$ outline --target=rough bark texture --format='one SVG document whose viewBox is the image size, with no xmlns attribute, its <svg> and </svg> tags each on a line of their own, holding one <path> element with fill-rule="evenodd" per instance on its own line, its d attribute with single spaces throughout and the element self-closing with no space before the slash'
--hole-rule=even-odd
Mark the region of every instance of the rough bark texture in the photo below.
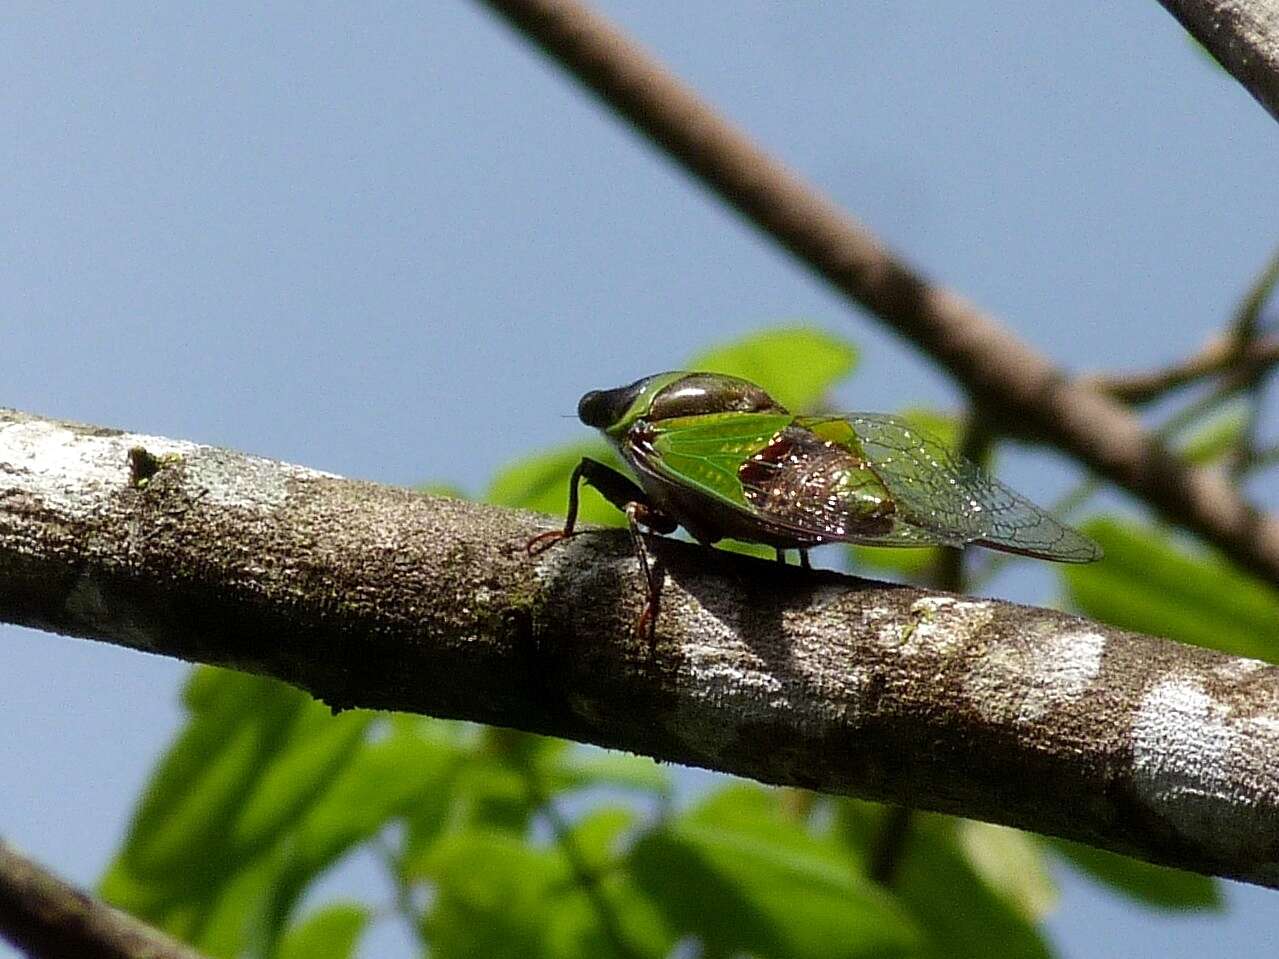
<svg viewBox="0 0 1279 959">
<path fill-rule="evenodd" d="M 864 307 L 945 368 L 967 389 L 987 420 L 1005 432 L 1039 438 L 1072 455 L 1100 475 L 1134 492 L 1172 522 L 1195 532 L 1271 583 L 1279 584 L 1279 518 L 1254 510 L 1228 481 L 1211 471 L 1191 467 L 1169 453 L 1120 403 L 1069 379 L 1059 368 L 958 293 L 932 283 L 828 199 L 763 150 L 610 23 L 576 0 L 484 0 L 698 179 L 852 301 Z"/>
<path fill-rule="evenodd" d="M 589 532 L 530 559 L 524 543 L 553 520 L 361 482 L 194 444 L 57 422 L 0 409 L 0 619 L 173 656 L 265 673 L 298 685 L 334 705 L 406 710 L 517 727 L 752 777 L 949 812 L 1079 840 L 1160 862 L 1279 887 L 1279 668 L 1104 627 L 1059 612 L 800 570 L 662 539 L 652 544 L 666 577 L 654 649 L 631 632 L 643 593 L 625 533 Z"/>
<path fill-rule="evenodd" d="M 1259 101 L 1275 119 L 1279 121 L 1279 5 L 1273 0 L 1159 0 L 1162 4 L 1203 47 Z"/>
<path fill-rule="evenodd" d="M 0 934 L 29 955 L 56 959 L 202 959 L 202 954 L 71 886 L 19 853 L 0 839 Z"/>
</svg>

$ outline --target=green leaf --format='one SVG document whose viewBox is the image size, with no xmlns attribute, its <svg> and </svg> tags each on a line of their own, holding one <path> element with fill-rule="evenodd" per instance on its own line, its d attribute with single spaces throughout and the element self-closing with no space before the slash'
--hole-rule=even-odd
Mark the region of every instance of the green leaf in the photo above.
<svg viewBox="0 0 1279 959">
<path fill-rule="evenodd" d="M 1137 523 L 1098 518 L 1082 528 L 1102 545 L 1106 556 L 1101 563 L 1062 569 L 1069 599 L 1084 614 L 1135 631 L 1154 634 L 1239 655 L 1279 662 L 1279 593 L 1212 554 L 1189 551 L 1165 535 Z"/>
<path fill-rule="evenodd" d="M 1052 848 L 1078 869 L 1134 901 L 1150 907 L 1173 910 L 1201 910 L 1222 911 L 1225 906 L 1219 883 L 1210 877 L 1152 864 L 1088 846 L 1056 838 L 1048 840 Z"/>
<path fill-rule="evenodd" d="M 239 956 L 251 948 L 257 953 L 266 938 L 265 909 L 269 894 L 279 873 L 279 856 L 261 856 L 253 863 L 244 863 L 215 887 L 209 889 L 209 899 L 197 903 L 190 935 L 185 935 L 199 951 L 210 956 L 228 959 Z"/>
<path fill-rule="evenodd" d="M 490 503 L 536 511 L 562 518 L 567 510 L 569 478 L 583 455 L 621 469 L 621 464 L 614 452 L 602 442 L 588 442 L 555 449 L 549 452 L 515 460 L 498 471 L 483 498 Z M 578 522 L 617 526 L 626 524 L 623 514 L 600 496 L 592 487 L 586 486 L 581 492 Z"/>
<path fill-rule="evenodd" d="M 811 835 L 803 824 L 782 814 L 775 793 L 748 786 L 731 786 L 705 802 L 638 840 L 632 853 L 631 866 L 637 881 L 678 936 L 697 935 L 707 959 L 747 954 L 760 957 L 834 959 L 845 957 L 906 955 L 919 945 L 919 935 L 910 920 L 884 891 L 852 869 L 846 855 L 831 842 Z"/>
<path fill-rule="evenodd" d="M 549 899 L 555 889 L 570 879 L 567 866 L 551 852 L 532 848 L 520 838 L 507 833 L 472 830 L 442 837 L 422 864 L 424 875 L 433 882 L 437 895 L 423 922 L 423 930 L 430 944 L 430 955 L 437 958 L 484 956 L 495 959 L 545 955 L 543 940 Z"/>
<path fill-rule="evenodd" d="M 916 812 L 911 815 L 907 833 L 896 860 L 891 886 L 901 905 L 924 934 L 926 942 L 917 954 L 923 959 L 987 959 L 990 955 L 1008 959 L 1046 959 L 1051 953 L 1030 918 L 1046 905 L 1045 877 L 1041 866 L 1026 848 L 1016 851 L 978 848 L 989 839 L 960 841 L 960 834 L 967 829 L 962 820 Z M 867 803 L 843 799 L 836 808 L 836 831 L 848 844 L 853 858 L 866 863 L 881 839 L 883 824 L 893 811 Z M 1016 860 L 1024 859 L 1030 870 L 1026 889 L 1018 888 Z"/>
<path fill-rule="evenodd" d="M 418 484 L 415 488 L 417 491 L 438 497 L 449 499 L 470 499 L 460 487 L 452 484 L 437 482 Z"/>
<path fill-rule="evenodd" d="M 959 820 L 956 824 L 956 841 L 971 866 L 989 888 L 1018 910 L 1027 921 L 1036 922 L 1052 911 L 1058 900 L 1057 889 L 1046 868 L 1039 841 L 1034 837 L 1017 829 L 971 820 Z"/>
<path fill-rule="evenodd" d="M 1247 427 L 1249 413 L 1246 404 L 1237 402 L 1178 441 L 1178 450 L 1184 458 L 1195 464 L 1209 464 L 1217 461 L 1237 447 Z"/>
<path fill-rule="evenodd" d="M 311 701 L 305 705 L 296 719 L 287 745 L 263 771 L 253 789 L 245 798 L 224 840 L 231 846 L 241 848 L 246 855 L 271 843 L 321 796 L 334 777 L 357 750 L 375 713 L 365 711 L 351 711 L 335 716 L 322 703 Z"/>
<path fill-rule="evenodd" d="M 577 746 L 542 768 L 551 788 L 557 790 L 605 786 L 629 789 L 665 797 L 670 793 L 670 779 L 665 769 L 651 758 L 593 747 Z"/>
<path fill-rule="evenodd" d="M 446 803 L 451 774 L 461 755 L 452 743 L 422 736 L 427 724 L 394 723 L 392 733 L 385 739 L 363 745 L 307 811 L 292 832 L 285 861 L 268 906 L 268 923 L 272 936 L 278 935 L 309 884 L 347 852 L 378 834 L 392 820 Z"/>
<path fill-rule="evenodd" d="M 172 894 L 209 882 L 211 866 L 220 874 L 235 865 L 228 861 L 227 832 L 260 774 L 286 743 L 288 730 L 307 699 L 306 695 L 279 682 L 245 674 L 204 675 L 189 686 L 188 699 L 199 706 L 153 774 L 117 862 L 120 868 L 110 867 L 102 892 L 108 899 L 134 912 L 146 903 L 126 903 L 116 897 L 139 889 L 124 879 L 125 874 L 140 882 L 154 880 Z M 211 687 L 219 687 L 219 698 L 210 700 Z M 191 870 L 191 862 L 204 863 L 205 869 Z"/>
<path fill-rule="evenodd" d="M 290 928 L 274 954 L 275 959 L 347 959 L 353 954 L 359 939 L 371 918 L 371 913 L 366 906 L 353 902 L 343 902 L 328 905 L 310 914 L 300 923 Z"/>
<path fill-rule="evenodd" d="M 433 959 L 476 956 L 575 959 L 625 959 L 636 956 L 658 959 L 668 954 L 675 941 L 628 879 L 617 872 L 596 876 L 595 898 L 582 887 L 575 872 L 558 847 L 539 849 L 505 832 L 470 830 L 442 837 L 423 866 L 437 893 L 422 925 Z M 590 866 L 607 866 L 620 829 L 629 824 L 629 816 L 611 811 L 591 817 L 572 831 Z M 614 928 L 608 929 L 601 917 L 601 908 L 608 910 Z M 625 940 L 623 949 L 617 949 L 615 935 Z"/>
<path fill-rule="evenodd" d="M 816 328 L 803 326 L 767 329 L 704 351 L 692 357 L 684 368 L 729 374 L 746 379 L 762 387 L 785 408 L 798 412 L 811 409 L 822 400 L 830 389 L 852 371 L 857 361 L 857 349 L 846 340 Z"/>
</svg>

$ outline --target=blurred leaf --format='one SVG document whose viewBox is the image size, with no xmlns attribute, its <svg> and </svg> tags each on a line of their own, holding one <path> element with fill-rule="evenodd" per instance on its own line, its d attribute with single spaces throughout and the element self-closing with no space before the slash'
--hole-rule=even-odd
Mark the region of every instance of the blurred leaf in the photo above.
<svg viewBox="0 0 1279 959">
<path fill-rule="evenodd" d="M 775 560 L 776 554 L 774 547 L 758 544 L 748 543 L 731 539 L 724 539 L 715 544 L 714 548 L 722 549 L 729 552 L 770 560 Z"/>
<path fill-rule="evenodd" d="M 784 407 L 797 412 L 810 409 L 820 402 L 831 388 L 851 372 L 857 362 L 857 350 L 846 340 L 813 327 L 797 326 L 767 329 L 698 353 L 685 364 L 684 369 L 717 372 L 741 377 L 759 385 Z"/>
<path fill-rule="evenodd" d="M 562 518 L 567 510 L 569 478 L 583 455 L 620 469 L 621 464 L 614 452 L 601 441 L 582 443 L 515 460 L 498 471 L 484 497 L 485 501 L 499 505 L 527 509 Z M 626 524 L 622 513 L 606 501 L 592 487 L 582 488 L 578 522 L 617 526 Z"/>
<path fill-rule="evenodd" d="M 190 933 L 182 934 L 200 951 L 210 956 L 232 959 L 251 949 L 257 953 L 266 938 L 265 909 L 269 893 L 279 873 L 279 856 L 261 856 L 255 862 L 244 864 L 210 892 L 212 898 L 200 903 L 200 908 L 193 915 L 195 921 Z"/>
<path fill-rule="evenodd" d="M 416 491 L 439 497 L 451 499 L 469 499 L 466 493 L 459 487 L 453 484 L 434 482 L 420 484 L 415 487 Z"/>
<path fill-rule="evenodd" d="M 422 864 L 424 875 L 433 882 L 437 894 L 422 924 L 434 959 L 479 956 L 515 959 L 548 955 L 544 940 L 552 898 L 556 890 L 571 882 L 568 867 L 554 852 L 531 848 L 520 838 L 506 833 L 471 830 L 441 837 Z"/>
<path fill-rule="evenodd" d="M 235 820 L 223 841 L 248 852 L 262 848 L 273 841 L 321 795 L 344 764 L 355 754 L 375 713 L 367 711 L 349 711 L 336 716 L 322 703 L 312 700 L 304 705 L 295 720 L 287 745 L 263 771 L 254 788 L 243 800 Z"/>
<path fill-rule="evenodd" d="M 141 903 L 126 903 L 117 898 L 127 892 L 122 872 L 138 880 L 159 880 L 169 893 L 207 883 L 209 867 L 221 872 L 230 866 L 225 838 L 243 803 L 263 769 L 284 746 L 290 725 L 308 697 L 279 682 L 245 674 L 205 674 L 188 687 L 189 700 L 199 706 L 160 762 L 147 787 L 123 848 L 103 882 L 102 893 L 115 903 L 136 912 Z M 191 863 L 201 864 L 202 869 L 192 869 Z"/>
<path fill-rule="evenodd" d="M 651 758 L 592 747 L 576 746 L 542 768 L 552 790 L 606 786 L 617 787 L 665 796 L 670 793 L 670 777 L 664 768 Z"/>
<path fill-rule="evenodd" d="M 775 793 L 745 785 L 728 787 L 695 808 L 638 840 L 631 854 L 631 868 L 638 882 L 679 936 L 697 935 L 707 959 L 747 954 L 763 957 L 834 959 L 838 957 L 906 955 L 918 944 L 918 934 L 909 919 L 883 890 L 851 869 L 845 855 L 832 843 L 812 836 L 802 823 L 782 814 Z"/>
<path fill-rule="evenodd" d="M 460 759 L 453 743 L 434 741 L 421 734 L 426 724 L 398 723 L 386 739 L 364 745 L 314 803 L 294 829 L 281 874 L 272 892 L 267 921 L 273 937 L 279 934 L 307 885 L 354 847 L 376 836 L 389 822 L 431 803 L 445 803 L 452 770 Z"/>
<path fill-rule="evenodd" d="M 850 545 L 849 550 L 852 560 L 852 574 L 857 575 L 867 570 L 891 571 L 905 577 L 918 577 L 935 568 L 941 551 L 939 548 L 877 547 Z"/>
<path fill-rule="evenodd" d="M 1051 952 L 1027 914 L 1042 904 L 1045 893 L 1042 867 L 1031 858 L 1028 891 L 1017 888 L 1015 860 L 1022 854 L 1000 854 L 991 849 L 980 849 L 976 858 L 958 842 L 963 820 L 914 812 L 896 862 L 891 886 L 899 902 L 923 932 L 927 943 L 916 954 L 924 959 L 986 959 L 992 955 L 1007 959 L 1047 959 Z M 841 800 L 836 808 L 836 833 L 845 839 L 855 860 L 866 862 L 880 839 L 883 825 L 892 810 L 856 800 Z"/>
<path fill-rule="evenodd" d="M 348 959 L 354 952 L 357 942 L 372 917 L 368 908 L 358 903 L 346 902 L 328 905 L 310 914 L 301 922 L 290 928 L 274 954 L 275 959 Z"/>
<path fill-rule="evenodd" d="M 970 865 L 992 890 L 1018 909 L 1027 921 L 1036 922 L 1052 911 L 1058 900 L 1057 889 L 1046 868 L 1039 841 L 1025 832 L 1007 827 L 967 819 L 956 822 L 956 838 Z"/>
<path fill-rule="evenodd" d="M 1236 448 L 1247 427 L 1249 414 L 1246 403 L 1240 401 L 1235 403 L 1179 440 L 1177 446 L 1182 456 L 1190 462 L 1203 465 L 1215 462 Z"/>
<path fill-rule="evenodd" d="M 1152 864 L 1088 846 L 1056 838 L 1047 840 L 1053 849 L 1086 874 L 1133 900 L 1152 907 L 1175 910 L 1223 910 L 1225 906 L 1219 883 L 1210 877 Z"/>
<path fill-rule="evenodd" d="M 1140 524 L 1103 518 L 1086 523 L 1082 528 L 1102 545 L 1106 556 L 1100 563 L 1062 569 L 1069 596 L 1076 608 L 1090 616 L 1121 627 L 1254 658 L 1279 661 L 1279 593 L 1211 554 L 1186 551 L 1169 537 Z"/>
</svg>

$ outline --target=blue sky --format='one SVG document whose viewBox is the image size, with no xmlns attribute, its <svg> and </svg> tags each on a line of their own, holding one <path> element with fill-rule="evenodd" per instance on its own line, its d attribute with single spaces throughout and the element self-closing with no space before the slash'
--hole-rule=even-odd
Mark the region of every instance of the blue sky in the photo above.
<svg viewBox="0 0 1279 959">
<path fill-rule="evenodd" d="M 390 483 L 442 480 L 478 491 L 499 464 L 524 451 L 584 435 L 571 414 L 579 393 L 671 367 L 712 342 L 797 318 L 847 335 L 862 347 L 862 364 L 839 398 L 854 409 L 953 404 L 957 391 L 923 359 L 832 293 L 670 165 L 473 2 L 336 5 L 14 5 L 0 28 L 0 217 L 0 403 L 34 412 L 208 442 Z M 958 288 L 1070 369 L 1153 367 L 1187 354 L 1217 329 L 1277 243 L 1276 125 L 1248 95 L 1207 63 L 1158 4 L 954 3 L 611 3 L 599 5 L 730 116 L 933 277 Z M 141 782 L 176 724 L 180 663 L 0 625 L 1 827 L 6 836 L 75 880 L 91 882 L 114 848 Z M 1132 909 L 1065 875 L 1063 904 L 1049 927 L 1064 956 L 1144 955 L 1256 954 L 1279 938 L 1275 895 L 1235 886 L 1226 918 L 1174 919 Z M 1010 456 L 1005 471 L 1023 491 L 1048 501 L 1073 475 L 1057 456 Z M 1044 601 L 1049 578 L 1031 571 L 999 585 L 1013 598 Z"/>
</svg>

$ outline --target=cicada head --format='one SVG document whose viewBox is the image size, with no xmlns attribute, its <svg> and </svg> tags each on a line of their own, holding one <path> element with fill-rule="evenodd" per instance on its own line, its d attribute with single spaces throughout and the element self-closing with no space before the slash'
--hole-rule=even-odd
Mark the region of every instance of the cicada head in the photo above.
<svg viewBox="0 0 1279 959">
<path fill-rule="evenodd" d="M 761 388 L 743 379 L 723 374 L 700 372 L 673 371 L 649 376 L 622 387 L 588 392 L 579 400 L 578 415 L 583 423 L 601 430 L 611 437 L 618 437 L 639 420 L 657 421 L 681 417 L 733 412 L 787 412 Z"/>
</svg>

